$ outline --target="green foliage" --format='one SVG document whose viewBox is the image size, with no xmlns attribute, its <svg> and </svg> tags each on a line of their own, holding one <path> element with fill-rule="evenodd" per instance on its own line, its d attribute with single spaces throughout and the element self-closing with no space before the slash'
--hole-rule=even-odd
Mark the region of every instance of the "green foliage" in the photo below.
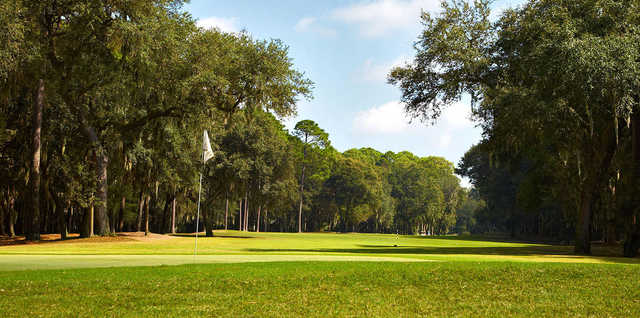
<svg viewBox="0 0 640 318">
<path fill-rule="evenodd" d="M 640 154 L 633 156 L 634 168 L 623 171 L 615 163 L 625 156 L 625 142 L 640 150 L 640 138 L 635 138 L 631 132 L 640 122 L 631 123 L 638 108 L 638 91 L 640 39 L 638 1 L 530 1 L 520 7 L 507 10 L 495 21 L 490 20 L 489 1 L 466 2 L 454 0 L 442 2 L 442 11 L 434 16 L 422 14 L 424 28 L 416 45 L 416 55 L 413 63 L 391 70 L 389 82 L 400 87 L 407 112 L 423 119 L 437 119 L 445 107 L 460 99 L 465 94 L 470 94 L 474 113 L 484 131 L 483 149 L 470 152 L 483 152 L 489 158 L 482 163 L 463 162 L 461 168 L 478 184 L 481 197 L 486 200 L 489 213 L 507 216 L 507 225 L 492 223 L 496 226 L 532 232 L 531 224 L 553 223 L 537 227 L 540 234 L 544 232 L 558 236 L 576 228 L 576 252 L 589 254 L 593 219 L 610 211 L 613 199 L 611 183 L 617 183 L 620 174 L 638 176 L 640 164 Z M 637 213 L 618 206 L 617 218 L 631 220 Z M 637 230 L 627 230 L 627 237 Z M 614 226 L 607 231 L 616 231 Z"/>
<path fill-rule="evenodd" d="M 238 201 L 249 202 L 248 229 L 258 229 L 258 224 L 282 231 L 292 231 L 296 225 L 308 231 L 326 230 L 417 233 L 419 227 L 429 227 L 430 234 L 451 232 L 461 200 L 459 182 L 453 173 L 453 165 L 440 157 L 420 158 L 409 153 L 382 153 L 370 148 L 353 149 L 341 154 L 332 147 L 327 133 L 312 120 L 301 120 L 289 133 L 279 120 L 295 114 L 299 98 L 311 98 L 313 83 L 294 67 L 286 46 L 281 40 L 257 40 L 245 32 L 231 33 L 198 28 L 192 17 L 181 10 L 182 1 L 128 1 L 112 3 L 75 0 L 71 1 L 21 1 L 0 3 L 0 61 L 0 111 L 0 190 L 8 199 L 2 201 L 2 208 L 27 220 L 30 205 L 39 204 L 47 223 L 37 230 L 47 232 L 84 230 L 94 208 L 95 233 L 103 236 L 113 231 L 147 230 L 168 233 L 173 222 L 182 231 L 194 231 L 200 171 L 203 175 L 203 224 L 208 233 L 228 222 L 237 227 Z M 31 195 L 31 122 L 35 84 L 42 80 L 45 88 L 41 154 L 42 184 L 41 203 L 31 203 Z M 204 129 L 208 130 L 215 157 L 203 166 L 201 160 L 201 136 Z"/>
</svg>

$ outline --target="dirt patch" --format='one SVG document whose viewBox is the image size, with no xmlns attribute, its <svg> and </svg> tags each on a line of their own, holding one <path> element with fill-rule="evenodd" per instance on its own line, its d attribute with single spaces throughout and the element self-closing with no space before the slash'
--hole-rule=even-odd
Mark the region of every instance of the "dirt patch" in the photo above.
<svg viewBox="0 0 640 318">
<path fill-rule="evenodd" d="M 174 238 L 173 236 L 151 233 L 146 237 L 143 232 L 122 232 L 114 235 L 106 236 L 96 236 L 88 238 L 80 238 L 80 235 L 76 233 L 72 233 L 68 235 L 66 240 L 61 240 L 60 234 L 41 234 L 41 241 L 26 241 L 24 236 L 17 236 L 13 237 L 5 236 L 0 236 L 0 246 L 28 244 L 44 244 L 57 243 L 61 244 L 68 243 L 93 243 L 127 241 L 150 241 L 162 239 L 169 239 Z"/>
</svg>

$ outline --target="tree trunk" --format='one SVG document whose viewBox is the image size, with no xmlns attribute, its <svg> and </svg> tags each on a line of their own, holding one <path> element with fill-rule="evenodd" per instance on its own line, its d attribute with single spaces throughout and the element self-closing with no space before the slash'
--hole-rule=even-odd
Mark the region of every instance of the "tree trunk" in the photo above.
<svg viewBox="0 0 640 318">
<path fill-rule="evenodd" d="M 5 225 L 6 221 L 9 217 L 10 213 L 9 212 L 9 205 L 8 196 L 6 198 L 4 197 L 5 193 L 4 190 L 0 195 L 0 235 L 2 235 L 3 236 L 7 234 Z M 7 195 L 8 195 L 8 191 L 7 190 Z"/>
<path fill-rule="evenodd" d="M 260 232 L 260 219 L 261 209 L 261 205 L 259 205 L 257 213 L 256 230 L 256 232 Z"/>
<path fill-rule="evenodd" d="M 214 225 L 212 211 L 211 211 L 207 208 L 206 208 L 202 210 L 203 222 L 205 226 L 205 233 L 206 237 L 213 237 L 214 235 L 213 231 Z"/>
<path fill-rule="evenodd" d="M 303 164 L 301 176 L 300 193 L 300 198 L 298 218 L 298 233 L 302 232 L 302 216 L 303 200 L 304 186 L 304 182 L 305 166 L 303 162 Z M 304 161 L 304 155 L 303 157 L 303 161 Z M 305 150 L 305 154 L 306 156 L 306 152 Z"/>
<path fill-rule="evenodd" d="M 94 229 L 95 227 L 95 213 L 94 204 L 92 203 L 90 207 L 89 220 L 89 237 L 91 237 L 95 235 Z"/>
<path fill-rule="evenodd" d="M 162 229 L 164 233 L 166 233 L 170 232 L 170 206 L 172 199 L 169 193 L 167 193 L 165 204 L 163 211 L 163 216 Z"/>
<path fill-rule="evenodd" d="M 225 231 L 228 230 L 228 214 L 229 202 L 228 195 L 226 196 L 225 211 L 225 216 L 224 223 Z"/>
<path fill-rule="evenodd" d="M 138 210 L 137 223 L 137 232 L 140 232 L 142 228 L 143 211 L 144 205 L 144 194 L 143 190 L 140 191 L 139 200 Z"/>
<path fill-rule="evenodd" d="M 248 211 L 249 213 L 248 206 L 248 192 L 245 192 L 245 197 L 244 202 L 245 200 L 244 213 L 244 218 L 243 225 L 244 231 L 248 231 Z"/>
<path fill-rule="evenodd" d="M 616 225 L 615 219 L 607 220 L 605 241 L 607 245 L 613 245 L 617 244 L 617 240 Z"/>
<path fill-rule="evenodd" d="M 241 231 L 242 231 L 242 219 L 243 205 L 243 201 L 241 198 L 239 201 L 239 205 L 238 222 L 238 230 Z"/>
<path fill-rule="evenodd" d="M 145 231 L 145 236 L 148 236 L 149 232 L 149 220 L 150 216 L 149 214 L 150 206 L 149 208 L 151 196 L 149 195 L 147 195 L 145 199 L 145 211 L 144 215 Z"/>
<path fill-rule="evenodd" d="M 87 124 L 83 118 L 82 123 L 83 132 L 91 143 L 93 148 L 96 162 L 97 184 L 97 205 L 95 210 L 96 232 L 99 235 L 105 235 L 110 233 L 109 224 L 109 220 L 107 212 L 108 186 L 107 172 L 108 166 L 108 156 L 107 151 L 101 143 L 95 129 Z"/>
<path fill-rule="evenodd" d="M 627 217 L 631 218 L 627 225 L 627 233 L 623 249 L 623 253 L 625 257 L 633 257 L 637 256 L 640 245 L 640 227 L 637 223 L 636 220 L 640 207 L 640 106 L 637 106 L 632 115 L 631 127 L 632 133 L 632 155 L 633 161 L 632 166 L 631 203 L 627 210 Z"/>
<path fill-rule="evenodd" d="M 57 222 L 58 232 L 59 232 L 61 236 L 61 240 L 63 240 L 67 239 L 68 232 L 67 225 L 65 217 L 65 211 L 66 207 L 58 196 L 55 196 L 55 208 L 57 216 Z"/>
<path fill-rule="evenodd" d="M 600 191 L 604 191 L 604 187 L 617 146 L 613 129 L 606 129 L 598 137 L 603 138 L 601 144 L 603 147 L 598 150 L 590 149 L 590 153 L 585 159 L 585 171 L 586 177 L 582 185 L 578 215 L 578 222 L 576 228 L 576 239 L 574 251 L 577 254 L 591 255 L 591 234 L 592 210 L 596 202 L 599 197 Z M 594 164 L 587 164 L 587 158 Z M 592 147 L 593 141 L 587 147 Z M 603 150 L 605 153 L 596 153 Z M 601 159 L 598 161 L 599 154 Z"/>
<path fill-rule="evenodd" d="M 175 228 L 176 207 L 176 199 L 175 194 L 172 201 L 172 208 L 171 226 L 171 234 L 175 234 L 176 233 Z"/>
<path fill-rule="evenodd" d="M 84 210 L 84 214 L 82 218 L 82 222 L 80 234 L 80 237 L 85 238 L 87 238 L 93 236 L 93 216 L 94 212 L 93 208 L 93 204 L 90 205 L 92 206 L 82 209 Z"/>
<path fill-rule="evenodd" d="M 0 202 L 1 206 L 0 207 L 0 236 L 4 236 L 6 235 L 5 228 L 5 215 L 9 214 L 5 212 L 7 210 L 5 202 Z"/>
<path fill-rule="evenodd" d="M 264 225 L 264 232 L 268 232 L 268 223 L 269 225 L 268 218 L 268 210 L 269 209 L 265 208 Z"/>
<path fill-rule="evenodd" d="M 122 232 L 124 224 L 124 213 L 126 206 L 126 196 L 123 195 L 121 199 L 121 202 L 120 207 L 118 220 L 119 220 L 117 228 L 117 231 Z"/>
<path fill-rule="evenodd" d="M 25 230 L 26 240 L 40 240 L 40 181 L 40 162 L 41 140 L 42 117 L 43 111 L 45 90 L 44 79 L 39 79 L 33 111 L 32 125 L 33 129 L 32 140 L 32 166 L 30 179 L 31 187 L 31 206 L 27 218 L 24 223 L 27 225 Z"/>
<path fill-rule="evenodd" d="M 302 233 L 302 212 L 303 204 L 304 182 L 305 172 L 306 164 L 305 166 L 306 154 L 306 145 L 308 141 L 308 135 L 305 134 L 305 141 L 303 145 L 303 152 L 302 169 L 301 173 L 300 190 L 300 200 L 298 218 L 298 233 Z"/>
<path fill-rule="evenodd" d="M 108 188 L 107 172 L 108 162 L 108 158 L 105 149 L 102 149 L 101 154 L 98 158 L 98 188 L 97 195 L 98 199 L 95 216 L 96 229 L 97 235 L 106 235 L 110 233 L 109 220 L 107 212 Z"/>
<path fill-rule="evenodd" d="M 15 215 L 16 215 L 15 211 L 11 210 L 9 212 L 8 218 L 9 216 L 8 223 L 9 231 L 9 236 L 12 238 L 16 236 L 15 233 L 15 224 L 16 220 Z"/>
<path fill-rule="evenodd" d="M 69 212 L 67 218 L 67 229 L 72 232 L 73 232 L 73 222 L 72 224 L 74 213 L 74 208 L 69 201 L 68 206 L 69 204 Z"/>
<path fill-rule="evenodd" d="M 576 229 L 576 239 L 574 252 L 577 254 L 583 254 L 587 255 L 591 254 L 590 244 L 591 240 L 591 228 L 592 210 L 593 186 L 589 186 L 582 190 L 580 202 L 581 202 L 578 213 L 578 223 Z"/>
</svg>

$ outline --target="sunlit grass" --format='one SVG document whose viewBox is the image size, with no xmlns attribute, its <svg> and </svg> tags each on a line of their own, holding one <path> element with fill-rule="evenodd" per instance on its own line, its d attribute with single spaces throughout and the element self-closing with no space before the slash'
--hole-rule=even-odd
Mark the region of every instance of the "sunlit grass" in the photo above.
<svg viewBox="0 0 640 318">
<path fill-rule="evenodd" d="M 409 317 L 416 316 L 489 316 L 574 317 L 605 316 L 640 317 L 640 260 L 615 257 L 615 249 L 595 246 L 597 256 L 575 256 L 569 246 L 504 242 L 476 237 L 424 237 L 369 234 L 303 233 L 250 233 L 234 231 L 219 231 L 214 238 L 198 238 L 198 256 L 194 256 L 194 237 L 186 235 L 139 241 L 123 238 L 74 239 L 62 242 L 0 246 L 0 317 L 49 316 L 76 317 L 113 316 L 124 317 L 153 316 L 172 317 L 211 316 L 241 317 L 262 316 L 314 317 L 341 316 Z"/>
<path fill-rule="evenodd" d="M 539 317 L 640 317 L 640 272 L 637 267 L 617 264 L 570 264 L 491 262 L 429 262 L 411 263 L 377 262 L 275 262 L 271 263 L 216 264 L 147 267 L 0 272 L 0 317 L 44 316 L 83 317 L 113 316 L 120 317 L 253 317 L 257 316 L 280 317 L 316 317 L 339 316 L 379 317 L 451 316 L 502 317 L 522 316 Z"/>
<path fill-rule="evenodd" d="M 491 241 L 475 237 L 436 237 L 400 236 L 385 234 L 287 233 L 261 233 L 230 231 L 217 231 L 215 238 L 198 237 L 198 258 L 194 259 L 194 237 L 190 235 L 180 235 L 172 237 L 145 241 L 123 240 L 102 242 L 81 239 L 35 244 L 0 246 L 0 270 L 51 268 L 142 265 L 181 264 L 193 262 L 221 262 L 325 260 L 360 260 L 364 258 L 400 258 L 404 260 L 471 261 L 552 262 L 589 263 L 640 263 L 640 259 L 628 259 L 611 256 L 612 250 L 594 247 L 597 256 L 577 256 L 572 254 L 572 246 L 567 246 Z"/>
</svg>

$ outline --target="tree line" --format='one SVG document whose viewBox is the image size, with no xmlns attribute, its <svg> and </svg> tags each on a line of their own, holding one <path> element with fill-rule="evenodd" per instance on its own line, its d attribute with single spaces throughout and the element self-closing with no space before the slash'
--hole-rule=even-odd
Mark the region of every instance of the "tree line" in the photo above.
<svg viewBox="0 0 640 318">
<path fill-rule="evenodd" d="M 311 120 L 300 121 L 290 133 L 280 121 L 295 114 L 299 98 L 311 98 L 313 84 L 303 73 L 295 69 L 286 45 L 278 40 L 256 40 L 246 32 L 232 33 L 197 28 L 194 19 L 182 10 L 182 0 L 113 1 L 57 0 L 33 1 L 0 1 L 0 222 L 0 234 L 25 235 L 28 240 L 39 240 L 42 233 L 60 233 L 63 239 L 71 232 L 78 232 L 84 237 L 127 231 L 171 233 L 195 230 L 199 172 L 203 173 L 202 225 L 209 236 L 217 228 L 262 231 L 358 231 L 444 234 L 454 229 L 457 210 L 468 196 L 455 176 L 453 164 L 439 157 L 421 158 L 407 152 L 384 154 L 368 148 L 337 152 L 331 145 L 327 134 Z M 206 129 L 211 137 L 214 158 L 202 164 L 202 132 Z"/>
<path fill-rule="evenodd" d="M 575 253 L 591 254 L 591 241 L 598 240 L 614 244 L 623 240 L 624 256 L 635 256 L 640 246 L 640 72 L 640 1 L 556 0 L 529 1 L 517 8 L 506 10 L 495 19 L 491 16 L 490 1 L 480 0 L 470 2 L 453 0 L 443 2 L 441 14 L 422 14 L 424 29 L 416 43 L 416 56 L 412 62 L 391 72 L 389 82 L 400 87 L 407 111 L 414 116 L 429 120 L 437 118 L 445 107 L 466 94 L 471 96 L 473 115 L 483 130 L 483 140 L 467 152 L 458 166 L 458 174 L 469 177 L 474 187 L 471 195 L 478 203 L 466 208 L 460 221 L 465 228 L 477 231 L 505 231 L 514 236 L 548 238 L 575 242 Z"/>
</svg>

